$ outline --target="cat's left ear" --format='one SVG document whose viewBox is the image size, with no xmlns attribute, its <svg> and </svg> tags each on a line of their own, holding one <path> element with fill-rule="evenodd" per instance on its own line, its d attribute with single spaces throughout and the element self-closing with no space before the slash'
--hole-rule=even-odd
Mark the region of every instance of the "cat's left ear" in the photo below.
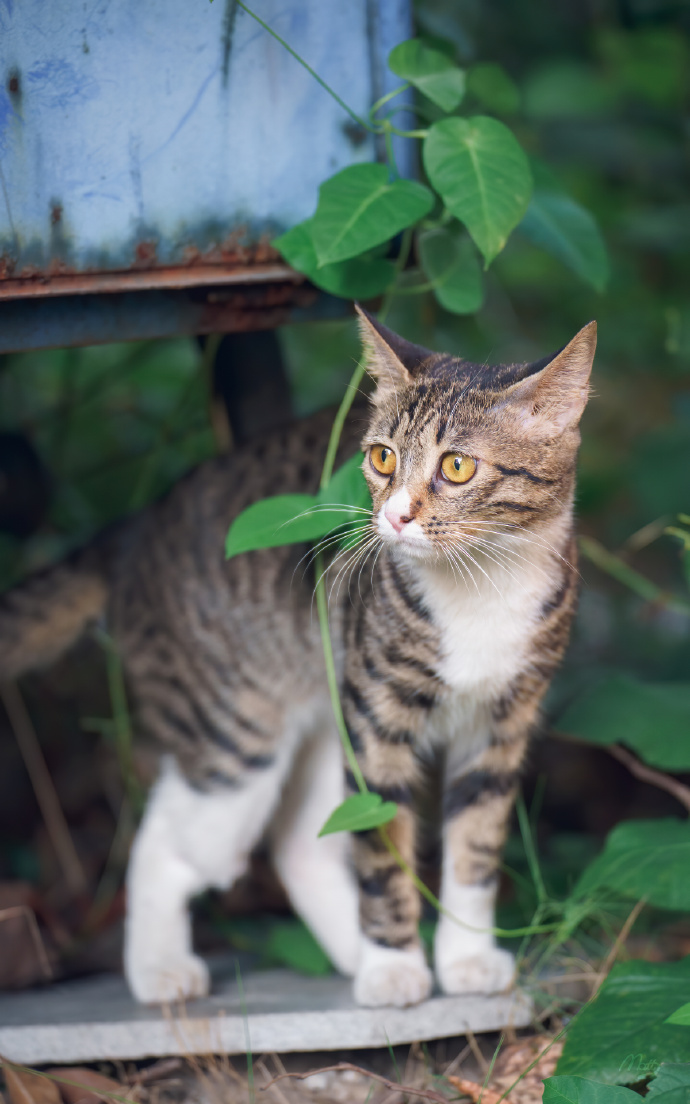
<svg viewBox="0 0 690 1104">
<path fill-rule="evenodd" d="M 509 393 L 511 405 L 518 404 L 527 423 L 535 428 L 541 428 L 556 435 L 578 424 L 588 399 L 590 377 L 597 340 L 597 323 L 592 321 L 581 329 L 565 347 L 551 357 L 530 366 L 529 374 L 511 387 Z"/>
<path fill-rule="evenodd" d="M 396 391 L 411 384 L 424 361 L 434 355 L 431 351 L 407 341 L 387 328 L 355 302 L 355 308 L 359 317 L 359 330 L 367 361 L 367 369 L 377 382 L 377 398 Z"/>
</svg>

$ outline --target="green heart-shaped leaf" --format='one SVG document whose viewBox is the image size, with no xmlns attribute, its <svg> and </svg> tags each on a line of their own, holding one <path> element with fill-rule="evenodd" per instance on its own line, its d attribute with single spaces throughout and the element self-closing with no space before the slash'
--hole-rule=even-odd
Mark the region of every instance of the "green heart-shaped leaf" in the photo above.
<svg viewBox="0 0 690 1104">
<path fill-rule="evenodd" d="M 663 1062 L 659 1067 L 654 1078 L 649 1084 L 645 1099 L 651 1101 L 655 1104 L 690 1104 L 690 1062 Z M 669 1018 L 666 1022 L 678 1022 Z M 690 1027 L 690 1018 L 686 1022 Z"/>
<path fill-rule="evenodd" d="M 438 191 L 451 213 L 464 223 L 488 265 L 503 248 L 510 233 L 525 214 L 532 190 L 532 177 L 527 157 L 512 133 L 505 125 L 490 117 L 478 116 L 469 119 L 449 118 L 433 124 L 424 142 L 423 155 L 426 170 L 433 187 Z"/>
<path fill-rule="evenodd" d="M 643 683 L 624 674 L 616 674 L 604 678 L 574 700 L 559 719 L 558 729 L 597 745 L 624 744 L 634 751 L 650 765 L 673 771 L 690 770 L 690 682 Z"/>
<path fill-rule="evenodd" d="M 640 1096 L 626 1087 L 605 1084 L 577 1076 L 555 1076 L 544 1080 L 543 1104 L 639 1104 Z"/>
<path fill-rule="evenodd" d="M 688 1028 L 668 1024 L 664 1021 L 681 1003 L 690 999 L 690 956 L 678 962 L 656 963 L 634 960 L 616 965 L 603 984 L 595 1000 L 586 1005 L 570 1023 L 563 1053 L 557 1068 L 557 1075 L 577 1075 L 612 1084 L 636 1083 L 656 1070 L 662 1062 L 683 1063 L 688 1059 Z"/>
<path fill-rule="evenodd" d="M 334 810 L 319 833 L 319 836 L 345 831 L 363 831 L 378 827 L 390 822 L 395 816 L 397 812 L 397 805 L 393 802 L 384 802 L 378 793 L 368 792 L 350 796 Z"/>
<path fill-rule="evenodd" d="M 671 1024 L 682 1025 L 690 1027 L 690 1003 L 686 1003 L 669 1016 L 665 1022 Z"/>
<path fill-rule="evenodd" d="M 357 256 L 388 240 L 405 228 L 415 223 L 430 211 L 434 201 L 433 195 L 427 187 L 415 181 L 403 180 L 390 181 L 388 169 L 384 165 L 367 163 L 347 167 L 323 183 L 319 190 L 319 201 L 310 229 L 319 267 Z"/>
<path fill-rule="evenodd" d="M 444 53 L 427 45 L 417 37 L 401 43 L 392 50 L 388 59 L 388 65 L 394 73 L 412 84 L 437 105 L 447 112 L 453 111 L 459 104 L 463 98 L 465 90 L 465 74 Z"/>
<path fill-rule="evenodd" d="M 494 63 L 478 63 L 471 68 L 467 75 L 467 89 L 489 110 L 497 114 L 506 115 L 513 114 L 520 107 L 520 93 L 515 83 L 502 67 Z"/>
<path fill-rule="evenodd" d="M 653 906 L 675 910 L 690 911 L 690 823 L 669 818 L 649 820 L 621 822 L 609 833 L 603 851 L 585 870 L 576 884 L 572 894 L 573 898 L 589 898 L 606 889 L 634 899 L 646 898 Z"/>
<path fill-rule="evenodd" d="M 319 502 L 325 505 L 342 504 L 353 507 L 360 507 L 371 511 L 371 495 L 362 470 L 363 453 L 360 451 L 343 464 L 333 475 L 326 487 L 320 491 L 318 496 Z"/>
<path fill-rule="evenodd" d="M 392 262 L 378 257 L 362 256 L 319 267 L 311 234 L 311 219 L 299 224 L 276 239 L 272 243 L 292 267 L 305 274 L 318 287 L 332 294 L 346 298 L 367 300 L 384 292 L 393 282 L 396 268 Z"/>
<path fill-rule="evenodd" d="M 318 495 L 292 494 L 273 496 L 251 504 L 232 523 L 226 539 L 226 558 L 244 552 L 296 543 L 316 541 L 342 527 L 351 529 L 363 523 L 367 517 L 357 506 L 370 510 L 371 497 L 361 469 L 363 454 L 359 452 L 336 471 L 329 483 Z M 347 543 L 356 543 L 351 533 Z"/>
<path fill-rule="evenodd" d="M 596 223 L 591 214 L 566 195 L 557 191 L 547 191 L 539 189 L 533 195 L 525 216 L 519 226 L 520 231 L 537 245 L 549 252 L 578 275 L 584 281 L 600 292 L 604 290 L 610 276 L 607 251 Z"/>
<path fill-rule="evenodd" d="M 483 298 L 482 276 L 476 254 L 467 235 L 461 235 L 444 228 L 436 228 L 421 233 L 418 237 L 418 245 L 421 263 L 427 277 L 433 284 L 433 291 L 440 304 L 446 309 L 458 314 L 474 313 L 480 308 Z"/>
</svg>

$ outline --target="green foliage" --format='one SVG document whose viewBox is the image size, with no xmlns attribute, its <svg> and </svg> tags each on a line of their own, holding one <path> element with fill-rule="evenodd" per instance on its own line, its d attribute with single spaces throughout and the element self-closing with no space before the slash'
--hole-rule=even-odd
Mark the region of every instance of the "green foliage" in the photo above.
<svg viewBox="0 0 690 1104">
<path fill-rule="evenodd" d="M 350 796 L 333 811 L 319 833 L 320 836 L 346 831 L 352 832 L 369 830 L 389 823 L 397 814 L 397 804 L 390 801 L 384 802 L 379 794 L 372 792 L 364 792 Z"/>
<path fill-rule="evenodd" d="M 639 1104 L 639 1095 L 631 1090 L 621 1086 L 606 1084 L 578 1076 L 554 1076 L 544 1080 L 543 1104 Z"/>
<path fill-rule="evenodd" d="M 517 138 L 503 123 L 484 114 L 464 119 L 453 114 L 464 99 L 466 76 L 442 41 L 438 46 L 417 37 L 396 45 L 389 58 L 390 70 L 409 83 L 384 96 L 372 109 L 366 124 L 318 77 L 319 81 L 354 119 L 385 140 L 389 164 L 356 164 L 343 169 L 321 185 L 315 214 L 273 241 L 287 261 L 323 289 L 337 295 L 366 299 L 402 286 L 386 256 L 400 231 L 409 230 L 418 236 L 418 253 L 441 306 L 455 314 L 475 313 L 483 300 L 474 252 L 459 237 L 452 216 L 464 224 L 489 267 L 527 211 L 532 188 L 529 165 Z M 523 231 L 594 287 L 603 288 L 608 270 L 605 250 L 591 215 L 558 189 L 538 197 L 524 224 Z M 519 107 L 519 91 L 500 65 L 486 63 L 473 66 L 469 79 L 473 97 L 491 111 L 508 116 Z M 423 141 L 423 162 L 433 192 L 423 184 L 399 178 L 393 156 L 392 135 Z M 378 113 L 411 84 L 425 98 L 417 112 L 427 118 L 430 106 L 433 120 L 427 129 L 401 131 L 393 121 L 401 107 Z M 370 253 L 375 246 L 384 247 L 384 255 Z M 402 268 L 407 256 L 399 252 Z M 409 291 L 422 290 L 414 282 Z M 447 116 L 434 119 L 439 110 Z"/>
<path fill-rule="evenodd" d="M 273 244 L 293 267 L 308 274 L 314 284 L 324 290 L 338 296 L 368 299 L 380 294 L 392 283 L 395 273 L 394 265 L 388 260 L 366 254 L 343 261 L 319 266 L 312 236 L 313 219 L 299 224 L 276 239 Z"/>
<path fill-rule="evenodd" d="M 328 485 L 316 495 L 292 494 L 269 497 L 247 507 L 232 523 L 226 539 L 226 557 L 230 558 L 243 552 L 297 543 L 317 541 L 349 523 L 355 524 L 370 511 L 371 501 L 367 485 L 361 470 L 362 454 L 358 453 L 343 465 L 333 476 Z"/>
<path fill-rule="evenodd" d="M 654 1078 L 649 1085 L 646 1099 L 653 1099 L 656 1104 L 690 1104 L 690 1062 L 675 1063 L 671 1062 L 663 1062 L 659 1067 Z"/>
<path fill-rule="evenodd" d="M 408 81 L 444 111 L 450 112 L 457 108 L 463 98 L 465 91 L 465 74 L 444 53 L 427 45 L 419 39 L 411 39 L 396 46 L 389 55 L 388 63 L 391 71 Z"/>
<path fill-rule="evenodd" d="M 563 1053 L 557 1068 L 557 1075 L 575 1075 L 612 1084 L 630 1084 L 640 1080 L 645 1074 L 639 1070 L 653 1070 L 661 1062 L 682 1062 L 690 1056 L 687 1029 L 665 1023 L 672 1011 L 690 997 L 690 956 L 677 963 L 652 963 L 634 960 L 614 967 L 595 1000 L 583 1008 L 569 1028 Z"/>
<path fill-rule="evenodd" d="M 686 1003 L 669 1016 L 666 1022 L 672 1024 L 682 1025 L 690 1027 L 690 1003 Z"/>
<path fill-rule="evenodd" d="M 319 200 L 315 214 L 310 221 L 310 231 L 319 267 L 352 258 L 391 238 L 429 213 L 433 205 L 434 197 L 428 188 L 416 181 L 404 180 L 390 180 L 388 169 L 384 165 L 366 163 L 347 167 L 323 183 L 319 190 Z"/>
<path fill-rule="evenodd" d="M 568 196 L 557 191 L 538 189 L 533 195 L 526 213 L 519 228 L 530 240 L 550 253 L 598 291 L 603 291 L 609 279 L 609 264 L 605 245 L 596 223 L 591 214 Z"/>
<path fill-rule="evenodd" d="M 425 169 L 433 185 L 443 199 L 449 211 L 465 225 L 488 265 L 504 247 L 510 233 L 525 215 L 532 188 L 532 177 L 526 156 L 511 132 L 504 124 L 487 116 L 477 116 L 470 119 L 451 118 L 434 123 L 425 139 L 423 151 Z"/>
<path fill-rule="evenodd" d="M 272 926 L 265 942 L 260 945 L 263 955 L 268 961 L 283 965 L 300 973 L 310 976 L 321 976 L 331 973 L 332 967 L 328 957 L 304 923 L 298 919 L 276 921 Z"/>
<path fill-rule="evenodd" d="M 457 314 L 472 314 L 480 308 L 483 298 L 482 276 L 475 252 L 467 236 L 438 228 L 433 228 L 420 233 L 418 237 L 418 250 L 423 271 L 433 286 L 434 295 L 443 308 Z"/>
<path fill-rule="evenodd" d="M 484 106 L 488 110 L 500 115 L 512 115 L 517 111 L 520 105 L 520 92 L 514 81 L 500 65 L 493 63 L 480 63 L 473 66 L 469 71 L 467 77 L 467 88 Z"/>
<path fill-rule="evenodd" d="M 575 699 L 558 721 L 558 727 L 567 733 L 601 746 L 617 743 L 625 744 L 651 765 L 673 771 L 690 770 L 690 683 L 643 683 L 626 675 L 621 674 L 605 678 L 597 683 L 587 692 Z"/>
<path fill-rule="evenodd" d="M 690 822 L 668 818 L 648 821 L 629 821 L 618 824 L 609 834 L 603 851 L 583 873 L 573 890 L 574 898 L 582 898 L 594 895 L 603 888 L 636 899 L 644 898 L 651 904 L 662 908 L 690 911 Z"/>
</svg>

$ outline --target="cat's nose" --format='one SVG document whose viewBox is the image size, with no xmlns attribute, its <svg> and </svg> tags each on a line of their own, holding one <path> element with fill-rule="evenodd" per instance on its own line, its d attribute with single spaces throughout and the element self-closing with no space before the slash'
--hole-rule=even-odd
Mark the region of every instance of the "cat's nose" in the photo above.
<svg viewBox="0 0 690 1104">
<path fill-rule="evenodd" d="M 402 512 L 401 507 L 389 500 L 386 504 L 384 511 L 386 519 L 388 520 L 398 534 L 402 531 L 403 527 L 413 519 L 410 516 Z"/>
</svg>

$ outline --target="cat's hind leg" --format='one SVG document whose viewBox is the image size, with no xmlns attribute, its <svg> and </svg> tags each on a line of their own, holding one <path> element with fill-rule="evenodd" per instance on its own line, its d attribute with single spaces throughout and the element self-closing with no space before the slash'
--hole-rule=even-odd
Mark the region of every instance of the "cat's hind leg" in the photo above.
<svg viewBox="0 0 690 1104">
<path fill-rule="evenodd" d="M 332 812 L 344 799 L 344 781 L 342 773 L 342 754 L 337 733 L 330 720 L 301 747 L 285 789 L 285 793 L 270 835 L 276 871 L 288 894 L 291 903 L 341 974 L 351 977 L 359 965 L 360 936 L 358 891 L 350 865 L 350 837 L 343 832 L 319 838 L 319 832 Z"/>
<path fill-rule="evenodd" d="M 272 848 L 276 869 L 296 911 L 300 915 L 339 971 L 347 976 L 353 976 L 357 969 L 360 952 L 360 935 L 357 886 L 350 865 L 350 838 L 343 832 L 319 838 L 318 834 L 331 813 L 343 801 L 345 794 L 341 749 L 337 734 L 330 720 L 302 746 L 294 764 L 271 834 Z"/>
<path fill-rule="evenodd" d="M 133 995 L 143 1003 L 166 1002 L 205 994 L 210 986 L 207 965 L 192 952 L 191 925 L 188 907 L 190 898 L 209 887 L 228 888 L 245 869 L 251 849 L 261 835 L 277 801 L 290 759 L 279 757 L 269 765 L 246 772 L 235 786 L 224 786 L 208 792 L 193 788 L 172 759 L 165 760 L 160 776 L 151 793 L 143 819 L 132 848 L 127 877 L 127 907 L 124 960 L 125 973 Z"/>
</svg>

